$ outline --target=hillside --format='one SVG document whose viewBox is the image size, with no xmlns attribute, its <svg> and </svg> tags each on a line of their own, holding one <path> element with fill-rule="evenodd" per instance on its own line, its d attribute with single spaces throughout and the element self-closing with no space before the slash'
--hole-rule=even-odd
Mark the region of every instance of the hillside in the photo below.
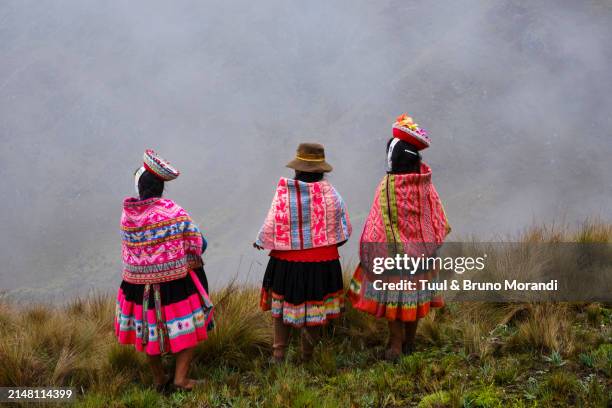
<svg viewBox="0 0 612 408">
<path fill-rule="evenodd" d="M 151 380 L 144 357 L 131 348 L 117 345 L 112 333 L 113 297 L 100 295 L 72 301 L 62 307 L 32 304 L 15 304 L 0 298 L 0 386 L 74 386 L 80 395 L 76 406 L 85 407 L 354 407 L 555 407 L 564 406 L 607 407 L 612 400 L 612 308 L 598 303 L 451 303 L 422 320 L 419 326 L 417 352 L 402 358 L 396 365 L 380 361 L 386 335 L 385 324 L 351 309 L 336 323 L 328 327 L 311 363 L 299 365 L 293 343 L 287 364 L 271 367 L 267 364 L 271 339 L 270 317 L 257 309 L 259 290 L 255 287 L 232 284 L 211 294 L 217 308 L 217 325 L 209 340 L 200 345 L 193 375 L 207 380 L 206 385 L 191 394 L 177 393 L 167 396 L 159 395 L 149 387 Z M 533 228 L 522 239 L 543 242 L 561 241 L 612 242 L 612 225 L 587 223 L 581 230 L 572 232 L 551 228 Z M 171 367 L 172 358 L 165 361 Z"/>
</svg>

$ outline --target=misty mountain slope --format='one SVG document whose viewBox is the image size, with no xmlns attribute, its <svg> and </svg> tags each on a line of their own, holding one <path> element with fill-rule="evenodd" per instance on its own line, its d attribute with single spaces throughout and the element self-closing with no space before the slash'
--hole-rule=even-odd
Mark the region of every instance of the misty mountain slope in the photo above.
<svg viewBox="0 0 612 408">
<path fill-rule="evenodd" d="M 54 286 L 57 293 L 91 287 L 113 288 L 120 278 L 118 221 L 122 198 L 133 193 L 132 175 L 145 148 L 155 148 L 183 172 L 178 180 L 168 184 L 167 195 L 182 204 L 201 225 L 211 243 L 206 266 L 212 281 L 222 283 L 238 272 L 242 279 L 259 280 L 267 256 L 249 248 L 268 208 L 278 177 L 291 174 L 285 167 L 300 141 L 322 141 L 335 170 L 329 177 L 348 203 L 356 235 L 341 251 L 347 260 L 356 258 L 356 243 L 376 185 L 385 172 L 384 149 L 394 117 L 407 110 L 432 135 L 432 147 L 424 152 L 457 237 L 472 234 L 485 238 L 518 231 L 535 220 L 577 222 L 588 216 L 611 217 L 612 96 L 611 3 L 604 1 L 415 2 L 395 1 L 281 2 L 164 2 L 10 1 L 0 4 L 0 157 L 4 199 L 1 289 Z"/>
</svg>

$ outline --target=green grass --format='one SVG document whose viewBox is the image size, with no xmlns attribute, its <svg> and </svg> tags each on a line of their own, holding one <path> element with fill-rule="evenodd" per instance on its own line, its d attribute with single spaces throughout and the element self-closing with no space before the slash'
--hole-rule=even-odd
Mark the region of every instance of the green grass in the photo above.
<svg viewBox="0 0 612 408">
<path fill-rule="evenodd" d="M 560 350 L 544 351 L 533 340 L 533 333 L 520 331 L 520 323 L 500 330 L 492 320 L 474 321 L 485 315 L 496 316 L 501 306 L 492 304 L 458 305 L 435 312 L 418 336 L 418 351 L 394 364 L 381 361 L 384 326 L 366 316 L 349 310 L 347 316 L 326 329 L 324 338 L 317 348 L 314 361 L 305 365 L 297 363 L 298 345 L 294 335 L 287 363 L 276 367 L 268 367 L 270 320 L 253 305 L 257 290 L 248 288 L 233 288 L 232 300 L 219 305 L 218 326 L 214 335 L 198 348 L 198 357 L 193 369 L 194 375 L 207 380 L 207 384 L 193 394 L 158 395 L 149 386 L 151 379 L 143 356 L 129 347 L 116 345 L 110 326 L 87 325 L 91 317 L 90 302 L 83 301 L 82 310 L 75 312 L 60 308 L 47 310 L 47 317 L 41 320 L 40 310 L 15 309 L 3 304 L 2 315 L 11 328 L 0 333 L 0 384 L 7 386 L 71 385 L 84 392 L 77 405 L 87 407 L 209 406 L 314 407 L 394 407 L 411 406 L 432 407 L 563 406 L 606 406 L 610 400 L 610 378 L 612 363 L 609 326 L 591 326 L 586 310 L 591 305 L 539 305 L 555 316 L 563 316 L 566 322 L 552 330 L 570 330 L 562 335 L 569 341 L 586 327 L 597 340 L 590 344 L 583 344 L 581 353 Z M 525 318 L 542 318 L 543 313 L 533 304 Z M 439 331 L 435 344 L 430 343 L 431 324 Z M 359 334 L 354 333 L 352 319 L 358 327 L 370 327 Z M 238 314 L 238 299 L 245 298 L 243 313 Z M 113 319 L 109 299 L 106 319 Z M 495 351 L 488 346 L 494 338 L 497 345 Z M 169 369 L 173 359 L 165 358 Z M 548 325 L 542 325 L 542 330 L 551 330 Z M 248 331 L 249 324 L 258 326 Z"/>
<path fill-rule="evenodd" d="M 19 305 L 0 299 L 0 386 L 74 386 L 79 395 L 76 407 L 421 407 L 607 407 L 611 402 L 612 351 L 611 308 L 605 304 L 531 303 L 512 304 L 490 303 L 451 304 L 430 314 L 419 326 L 417 351 L 393 364 L 381 361 L 386 335 L 386 323 L 348 308 L 343 317 L 327 327 L 311 364 L 298 364 L 298 336 L 293 335 L 286 364 L 268 366 L 271 340 L 271 318 L 258 310 L 258 288 L 231 285 L 211 295 L 217 307 L 216 316 L 217 326 L 208 340 L 199 346 L 191 374 L 207 381 L 204 386 L 190 394 L 180 393 L 164 396 L 153 391 L 145 358 L 130 347 L 116 345 L 112 327 L 114 303 L 111 297 L 97 296 L 75 300 L 63 307 L 40 305 Z M 610 228 L 588 225 L 573 238 L 588 241 L 611 237 Z M 529 231 L 528 239 L 567 239 L 567 233 L 549 229 Z M 172 370 L 173 359 L 165 356 L 164 364 Z"/>
</svg>

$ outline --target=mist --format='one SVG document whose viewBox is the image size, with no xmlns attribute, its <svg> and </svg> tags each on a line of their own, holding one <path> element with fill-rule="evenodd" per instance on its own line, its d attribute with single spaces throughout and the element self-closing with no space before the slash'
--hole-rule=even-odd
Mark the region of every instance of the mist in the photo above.
<svg viewBox="0 0 612 408">
<path fill-rule="evenodd" d="M 454 231 L 449 240 L 472 235 L 484 240 L 517 233 L 535 223 L 578 223 L 590 216 L 611 221 L 612 176 L 612 3 L 608 1 L 358 1 L 153 1 L 5 0 L 0 3 L 0 176 L 3 194 L 0 289 L 19 296 L 68 297 L 92 290 L 114 290 L 121 281 L 119 221 L 122 199 L 133 194 L 133 175 L 146 148 L 152 148 L 179 168 L 182 176 L 167 185 L 166 195 L 187 209 L 209 240 L 205 267 L 212 286 L 232 280 L 259 282 L 268 257 L 250 247 L 265 216 L 278 178 L 292 173 L 284 167 L 301 141 L 322 142 L 334 170 L 328 177 L 346 200 L 355 232 L 350 244 L 340 250 L 346 265 L 357 260 L 356 245 L 377 184 L 385 172 L 385 148 L 395 116 L 407 111 L 432 137 L 432 146 L 424 152 Z"/>
</svg>

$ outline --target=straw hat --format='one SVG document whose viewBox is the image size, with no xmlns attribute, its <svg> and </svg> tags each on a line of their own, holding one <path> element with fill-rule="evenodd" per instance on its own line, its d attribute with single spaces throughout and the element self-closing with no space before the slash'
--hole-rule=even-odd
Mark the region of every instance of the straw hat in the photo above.
<svg viewBox="0 0 612 408">
<path fill-rule="evenodd" d="M 324 146 L 318 143 L 301 143 L 298 147 L 296 153 L 296 157 L 285 166 L 300 171 L 307 172 L 320 173 L 331 172 L 333 168 L 330 164 L 325 161 Z"/>
</svg>

